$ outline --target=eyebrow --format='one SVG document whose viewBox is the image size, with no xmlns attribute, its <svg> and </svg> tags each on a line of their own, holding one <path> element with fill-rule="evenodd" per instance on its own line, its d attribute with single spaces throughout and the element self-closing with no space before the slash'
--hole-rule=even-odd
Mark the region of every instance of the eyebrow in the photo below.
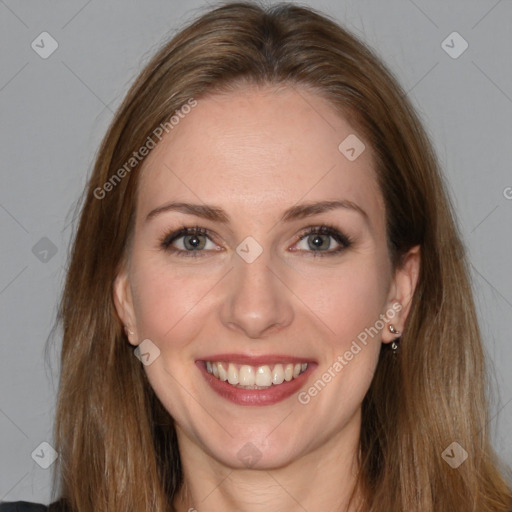
<svg viewBox="0 0 512 512">
<path fill-rule="evenodd" d="M 308 217 L 341 208 L 355 211 L 362 215 L 365 221 L 369 224 L 369 218 L 367 214 L 360 206 L 353 202 L 348 200 L 336 200 L 332 201 L 324 201 L 295 205 L 286 210 L 281 217 L 280 222 L 287 222 Z M 195 216 L 224 224 L 229 224 L 230 218 L 228 214 L 221 208 L 213 205 L 199 204 L 195 204 L 183 202 L 170 202 L 154 209 L 146 215 L 145 223 L 165 212 L 174 211 Z"/>
</svg>

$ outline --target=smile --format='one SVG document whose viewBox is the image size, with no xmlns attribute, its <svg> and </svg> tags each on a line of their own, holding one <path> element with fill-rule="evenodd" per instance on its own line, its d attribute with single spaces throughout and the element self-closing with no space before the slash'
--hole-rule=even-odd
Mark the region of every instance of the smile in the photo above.
<svg viewBox="0 0 512 512">
<path fill-rule="evenodd" d="M 284 381 L 289 382 L 304 373 L 308 367 L 308 363 L 294 363 L 269 365 L 253 366 L 245 364 L 241 365 L 230 362 L 216 362 L 206 361 L 206 366 L 207 372 L 222 381 L 227 382 L 233 386 L 238 388 L 251 389 L 265 389 L 274 386 L 281 385 Z"/>
<path fill-rule="evenodd" d="M 196 361 L 196 365 L 200 371 L 209 387 L 219 396 L 228 401 L 237 405 L 250 406 L 269 406 L 285 400 L 298 392 L 304 387 L 318 365 L 315 361 L 306 361 L 298 358 L 281 356 L 251 357 L 236 355 L 221 354 Z"/>
</svg>

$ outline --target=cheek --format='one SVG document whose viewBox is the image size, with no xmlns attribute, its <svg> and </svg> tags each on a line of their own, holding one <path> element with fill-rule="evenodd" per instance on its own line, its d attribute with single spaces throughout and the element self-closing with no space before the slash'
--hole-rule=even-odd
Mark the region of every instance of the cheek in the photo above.
<svg viewBox="0 0 512 512">
<path fill-rule="evenodd" d="M 301 404 L 313 403 L 319 417 L 328 418 L 323 427 L 335 429 L 358 409 L 372 381 L 380 355 L 382 323 L 379 319 L 386 296 L 384 275 L 377 271 L 377 267 L 368 265 L 364 268 L 360 268 L 338 273 L 337 277 L 329 280 L 321 291 L 310 288 L 309 296 L 315 315 L 323 321 L 316 324 L 325 326 L 320 363 L 316 379 L 298 396 Z M 340 404 L 338 411 L 333 414 L 333 404 Z"/>
<path fill-rule="evenodd" d="M 387 296 L 385 277 L 383 273 L 378 271 L 378 266 L 366 260 L 366 264 L 351 264 L 333 271 L 329 275 L 321 276 L 317 275 L 315 279 L 298 281 L 294 291 L 308 307 L 314 316 L 319 320 L 318 324 L 325 327 L 326 336 L 331 340 L 331 344 L 339 350 L 356 338 L 360 333 L 376 324 Z"/>
<path fill-rule="evenodd" d="M 197 317 L 204 314 L 209 301 L 208 293 L 212 288 L 216 280 L 211 274 L 208 276 L 200 272 L 181 272 L 172 267 L 152 262 L 149 258 L 145 260 L 133 261 L 136 269 L 133 290 L 134 302 L 138 329 L 141 337 L 151 339 L 162 349 L 173 348 L 190 340 L 194 339 L 195 329 L 200 330 L 202 323 L 197 321 Z M 171 339 L 173 344 L 168 344 Z"/>
</svg>

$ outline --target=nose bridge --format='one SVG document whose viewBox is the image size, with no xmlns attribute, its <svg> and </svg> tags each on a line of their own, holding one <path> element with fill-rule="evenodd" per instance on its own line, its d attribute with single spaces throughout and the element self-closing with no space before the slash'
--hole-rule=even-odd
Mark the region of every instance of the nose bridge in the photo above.
<svg viewBox="0 0 512 512">
<path fill-rule="evenodd" d="M 222 321 L 228 328 L 241 330 L 247 336 L 253 338 L 262 337 L 268 329 L 282 328 L 289 324 L 293 316 L 292 304 L 290 303 L 291 293 L 278 277 L 279 271 L 270 251 L 259 248 L 250 239 L 240 244 L 233 259 L 234 268 L 230 275 L 230 281 L 227 287 L 226 296 L 222 309 Z"/>
</svg>

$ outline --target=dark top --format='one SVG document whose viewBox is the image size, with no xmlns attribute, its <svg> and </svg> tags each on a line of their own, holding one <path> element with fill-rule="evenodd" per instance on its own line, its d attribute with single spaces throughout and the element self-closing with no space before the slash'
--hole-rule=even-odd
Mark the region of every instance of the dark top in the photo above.
<svg viewBox="0 0 512 512">
<path fill-rule="evenodd" d="M 19 501 L 15 502 L 4 502 L 0 503 L 0 512 L 48 512 L 48 506 L 42 504 L 32 503 L 24 501 Z"/>
<path fill-rule="evenodd" d="M 0 512 L 60 512 L 66 510 L 63 500 L 59 500 L 49 505 L 24 501 L 8 502 L 0 502 Z"/>
</svg>

